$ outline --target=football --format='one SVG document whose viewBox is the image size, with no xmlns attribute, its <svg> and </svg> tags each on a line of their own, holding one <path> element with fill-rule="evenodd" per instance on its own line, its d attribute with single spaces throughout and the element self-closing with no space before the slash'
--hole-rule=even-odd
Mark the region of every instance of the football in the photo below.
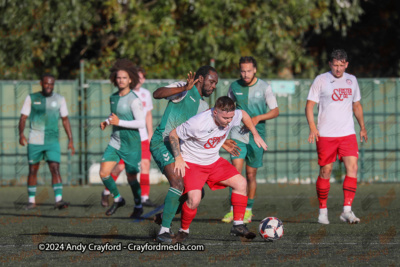
<svg viewBox="0 0 400 267">
<path fill-rule="evenodd" d="M 275 217 L 268 217 L 264 219 L 260 222 L 259 229 L 259 233 L 264 240 L 269 241 L 273 241 L 278 240 L 282 237 L 284 232 L 283 225 L 282 221 L 279 219 Z"/>
</svg>

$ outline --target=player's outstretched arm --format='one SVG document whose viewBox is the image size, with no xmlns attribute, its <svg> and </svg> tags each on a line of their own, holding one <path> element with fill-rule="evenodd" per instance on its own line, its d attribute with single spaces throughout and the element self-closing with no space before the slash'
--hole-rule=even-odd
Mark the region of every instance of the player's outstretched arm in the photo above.
<svg viewBox="0 0 400 267">
<path fill-rule="evenodd" d="M 179 87 L 161 87 L 157 89 L 157 90 L 153 92 L 153 97 L 156 99 L 160 99 L 169 97 L 192 89 L 194 85 L 198 82 L 198 79 L 194 80 L 196 73 L 192 73 L 191 70 L 188 74 L 187 82 L 185 86 Z"/>
<path fill-rule="evenodd" d="M 24 134 L 24 132 L 26 121 L 28 117 L 28 116 L 21 114 L 21 116 L 19 122 L 19 141 L 20 145 L 24 146 L 28 143 L 26 138 Z"/>
<path fill-rule="evenodd" d="M 185 168 L 189 168 L 183 158 L 180 152 L 180 149 L 179 138 L 176 132 L 176 129 L 174 129 L 170 132 L 169 137 L 169 139 L 172 151 L 175 159 L 175 163 L 174 172 L 183 177 L 185 176 Z"/>
<path fill-rule="evenodd" d="M 231 155 L 236 157 L 240 155 L 240 151 L 241 151 L 240 147 L 238 147 L 236 142 L 235 141 L 231 139 L 227 139 L 222 146 L 227 152 L 231 154 Z"/>
<path fill-rule="evenodd" d="M 364 139 L 366 143 L 368 139 L 367 132 L 367 131 L 365 127 L 363 115 L 363 109 L 361 103 L 358 101 L 353 103 L 353 111 L 358 122 L 360 126 L 360 141 L 363 142 L 363 138 Z"/>
<path fill-rule="evenodd" d="M 244 124 L 251 132 L 253 134 L 254 140 L 258 147 L 262 147 L 265 150 L 267 150 L 267 146 L 263 139 L 260 136 L 254 125 L 250 116 L 244 110 L 240 110 L 242 111 L 242 121 Z"/>
<path fill-rule="evenodd" d="M 318 131 L 314 121 L 314 118 L 313 109 L 316 103 L 316 102 L 309 100 L 307 100 L 305 111 L 307 120 L 309 125 L 310 131 L 309 137 L 308 138 L 308 142 L 310 143 L 314 143 L 314 140 L 319 141 L 319 131 Z"/>
<path fill-rule="evenodd" d="M 62 121 L 63 125 L 64 128 L 66 133 L 69 140 L 68 147 L 69 150 L 71 150 L 71 155 L 74 155 L 75 153 L 75 149 L 73 144 L 73 140 L 71 128 L 70 123 L 68 117 L 62 117 Z"/>
<path fill-rule="evenodd" d="M 143 109 L 142 104 L 139 98 L 136 98 L 131 104 L 131 109 L 133 116 L 136 119 L 132 120 L 121 120 L 117 115 L 113 113 L 109 116 L 108 120 L 111 125 L 117 126 L 130 129 L 136 129 L 143 128 L 146 126 L 145 117 L 145 112 Z"/>
<path fill-rule="evenodd" d="M 253 117 L 252 116 L 252 121 L 255 126 L 261 121 L 263 121 L 273 119 L 279 116 L 279 108 L 277 107 L 273 109 L 268 111 L 267 113 L 263 114 Z"/>
</svg>

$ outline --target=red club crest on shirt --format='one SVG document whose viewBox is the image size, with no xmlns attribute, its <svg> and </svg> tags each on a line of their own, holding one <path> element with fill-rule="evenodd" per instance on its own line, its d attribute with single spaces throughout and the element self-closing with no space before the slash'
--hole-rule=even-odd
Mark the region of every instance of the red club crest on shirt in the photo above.
<svg viewBox="0 0 400 267">
<path fill-rule="evenodd" d="M 349 79 L 347 79 L 346 82 L 347 84 L 352 85 L 352 81 Z"/>
<path fill-rule="evenodd" d="M 218 144 L 222 140 L 226 137 L 226 134 L 222 135 L 224 136 L 218 137 L 209 138 L 205 144 L 204 143 L 204 148 L 207 149 L 215 148 Z"/>
<path fill-rule="evenodd" d="M 332 100 L 337 101 L 342 101 L 350 95 L 352 95 L 352 89 L 350 88 L 337 88 L 339 89 L 334 89 L 333 92 L 332 96 Z"/>
</svg>

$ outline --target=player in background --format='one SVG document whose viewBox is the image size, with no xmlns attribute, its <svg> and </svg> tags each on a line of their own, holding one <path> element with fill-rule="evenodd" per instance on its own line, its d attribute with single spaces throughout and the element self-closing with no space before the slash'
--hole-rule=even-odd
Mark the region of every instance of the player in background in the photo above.
<svg viewBox="0 0 400 267">
<path fill-rule="evenodd" d="M 140 128 L 139 131 L 141 139 L 141 144 L 142 154 L 140 172 L 141 201 L 143 206 L 151 207 L 155 206 L 149 198 L 150 190 L 150 183 L 149 178 L 150 166 L 150 162 L 151 156 L 149 147 L 151 138 L 153 133 L 153 121 L 152 112 L 153 106 L 151 93 L 145 88 L 141 87 L 144 83 L 146 74 L 144 69 L 140 67 L 137 67 L 139 78 L 139 82 L 132 91 L 142 100 L 142 105 L 146 115 L 145 114 L 146 128 Z M 125 167 L 125 164 L 123 160 L 119 160 L 121 161 L 116 165 L 111 173 L 112 178 L 116 181 L 118 177 Z M 110 192 L 107 188 L 102 193 L 102 197 L 101 204 L 104 208 L 109 206 L 109 200 Z"/>
<path fill-rule="evenodd" d="M 36 208 L 36 203 L 35 199 L 37 180 L 37 174 L 40 162 L 43 159 L 47 161 L 52 177 L 52 184 L 55 196 L 55 209 L 63 209 L 68 207 L 69 203 L 63 201 L 62 194 L 63 187 L 59 167 L 61 155 L 59 140 L 59 134 L 58 121 L 61 116 L 63 126 L 69 140 L 68 149 L 71 150 L 71 156 L 75 153 L 70 123 L 68 117 L 68 112 L 66 102 L 64 97 L 54 92 L 55 77 L 50 74 L 44 74 L 41 79 L 40 84 L 42 88 L 41 92 L 33 93 L 27 96 L 22 108 L 19 124 L 19 141 L 20 145 L 24 146 L 28 143 L 28 161 L 29 165 L 28 186 L 28 192 L 29 204 L 24 208 L 28 210 Z M 29 142 L 24 135 L 25 122 L 29 116 L 30 122 Z"/>
<path fill-rule="evenodd" d="M 113 169 L 121 159 L 125 162 L 125 166 L 129 185 L 130 185 L 134 198 L 135 205 L 133 213 L 131 215 L 132 218 L 138 218 L 143 212 L 143 208 L 141 202 L 141 194 L 140 185 L 137 179 L 137 175 L 140 171 L 141 153 L 141 143 L 139 129 L 145 127 L 145 114 L 140 100 L 132 90 L 139 82 L 139 78 L 136 67 L 128 59 L 119 59 L 110 70 L 110 79 L 113 84 L 118 87 L 118 91 L 110 96 L 110 102 L 111 114 L 108 119 L 100 124 L 101 130 L 104 130 L 108 125 L 112 125 L 112 132 L 109 144 L 104 152 L 101 163 L 100 172 L 100 176 L 106 188 L 110 191 L 114 198 L 114 203 L 105 213 L 109 216 L 115 213 L 117 209 L 125 205 L 125 201 L 120 195 L 115 182 L 110 175 Z"/>
<path fill-rule="evenodd" d="M 329 64 L 331 71 L 322 74 L 316 77 L 310 89 L 305 110 L 310 130 L 308 141 L 313 144 L 315 139 L 318 155 L 318 163 L 320 166 L 319 176 L 316 183 L 317 194 L 319 201 L 319 213 L 318 222 L 322 224 L 329 224 L 327 206 L 327 202 L 330 186 L 330 179 L 333 165 L 338 155 L 340 161 L 343 161 L 346 169 L 346 175 L 343 184 L 344 200 L 343 211 L 340 216 L 340 220 L 349 223 L 359 223 L 360 219 L 356 217 L 351 208 L 357 187 L 358 153 L 358 148 L 357 139 L 354 127 L 353 112 L 360 126 L 360 141 L 368 140 L 367 133 L 364 122 L 360 91 L 356 77 L 345 72 L 348 65 L 348 58 L 346 52 L 340 48 L 331 52 Z M 316 103 L 318 103 L 318 127 L 316 127 L 314 120 L 313 109 Z"/>
<path fill-rule="evenodd" d="M 237 108 L 246 111 L 249 115 L 258 132 L 263 139 L 265 138 L 265 121 L 276 118 L 279 114 L 279 110 L 275 96 L 273 94 L 270 84 L 256 77 L 257 67 L 257 61 L 252 57 L 246 56 L 240 58 L 239 63 L 240 73 L 241 79 L 232 83 L 228 92 L 228 96 L 236 102 Z M 264 150 L 256 145 L 252 133 L 242 125 L 234 127 L 231 133 L 231 137 L 237 144 L 241 151 L 239 156 L 231 156 L 232 163 L 241 174 L 245 160 L 246 162 L 246 174 L 248 189 L 248 201 L 244 221 L 246 223 L 250 223 L 252 219 L 252 209 L 255 197 L 257 184 L 256 181 L 257 169 L 263 166 L 263 160 Z M 233 208 L 231 205 L 231 211 L 226 214 L 222 220 L 223 222 L 230 223 L 233 219 Z M 232 192 L 230 188 L 230 197 Z"/>
<path fill-rule="evenodd" d="M 243 221 L 244 216 L 247 204 L 247 184 L 246 180 L 237 170 L 237 169 L 226 160 L 219 156 L 219 151 L 233 126 L 238 126 L 243 122 L 244 124 L 254 136 L 254 143 L 263 150 L 267 150 L 267 146 L 256 130 L 251 118 L 244 110 L 235 110 L 235 104 L 229 97 L 224 96 L 217 99 L 214 108 L 198 114 L 179 126 L 170 133 L 170 141 L 175 159 L 175 166 L 174 171 L 184 177 L 184 194 L 188 195 L 187 201 L 182 205 L 181 228 L 175 238 L 176 242 L 182 242 L 189 236 L 189 227 L 197 212 L 197 208 L 201 199 L 201 190 L 206 182 L 211 190 L 221 189 L 228 187 L 232 188 L 231 200 L 234 215 L 233 224 L 230 233 L 232 235 L 244 237 L 248 239 L 253 239 L 256 235 L 248 230 Z"/>
</svg>

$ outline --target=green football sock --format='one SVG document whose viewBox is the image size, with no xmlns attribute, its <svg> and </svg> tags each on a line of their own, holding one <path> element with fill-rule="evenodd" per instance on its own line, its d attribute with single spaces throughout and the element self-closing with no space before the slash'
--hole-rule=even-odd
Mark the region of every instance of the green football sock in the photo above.
<svg viewBox="0 0 400 267">
<path fill-rule="evenodd" d="M 36 186 L 28 186 L 28 197 L 35 197 L 36 193 Z"/>
<path fill-rule="evenodd" d="M 182 193 L 182 191 L 172 187 L 170 187 L 164 201 L 164 207 L 162 221 L 162 226 L 168 228 L 170 228 L 173 218 L 174 218 L 180 203 L 179 199 Z"/>
<path fill-rule="evenodd" d="M 55 196 L 56 202 L 60 201 L 61 199 L 62 201 L 62 193 L 63 187 L 62 183 L 56 183 L 58 184 L 53 184 L 53 188 Z"/>
<path fill-rule="evenodd" d="M 250 209 L 252 209 L 254 203 L 254 199 L 252 199 L 248 198 L 247 207 L 245 208 Z"/>
<path fill-rule="evenodd" d="M 119 192 L 117 188 L 117 186 L 115 182 L 112 178 L 111 176 L 107 176 L 109 177 L 101 178 L 105 187 L 109 190 L 112 195 L 113 193 L 114 199 L 120 197 L 120 196 Z"/>
<path fill-rule="evenodd" d="M 141 190 L 140 183 L 136 180 L 132 180 L 134 181 L 128 181 L 129 184 L 134 197 L 134 201 L 136 206 L 141 205 Z"/>
</svg>

